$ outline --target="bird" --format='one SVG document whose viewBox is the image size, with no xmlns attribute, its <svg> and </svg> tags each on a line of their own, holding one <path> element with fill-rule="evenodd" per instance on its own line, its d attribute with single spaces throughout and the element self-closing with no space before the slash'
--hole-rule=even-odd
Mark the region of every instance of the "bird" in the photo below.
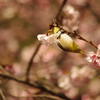
<svg viewBox="0 0 100 100">
<path fill-rule="evenodd" d="M 51 34 L 49 35 L 53 34 L 51 35 L 56 34 L 57 36 L 57 45 L 63 50 L 68 52 L 79 53 L 83 54 L 83 53 L 79 46 L 73 41 L 72 37 L 68 35 L 68 32 L 64 30 L 61 26 L 57 25 L 59 24 L 54 21 L 52 25 L 50 25 L 50 28 L 47 32 L 47 34 Z"/>
</svg>

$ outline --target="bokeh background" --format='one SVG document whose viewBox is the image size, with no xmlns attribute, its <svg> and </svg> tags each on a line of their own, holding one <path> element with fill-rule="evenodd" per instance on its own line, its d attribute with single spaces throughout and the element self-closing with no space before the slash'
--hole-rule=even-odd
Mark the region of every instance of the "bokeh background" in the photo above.
<svg viewBox="0 0 100 100">
<path fill-rule="evenodd" d="M 51 24 L 53 19 L 55 18 L 63 1 L 64 0 L 0 0 L 0 64 L 4 65 L 5 70 L 9 72 L 9 73 L 18 77 L 22 77 L 22 79 L 25 75 L 28 64 L 39 42 L 37 39 L 37 35 L 46 33 L 49 27 L 49 24 Z M 33 58 L 33 62 L 30 73 L 30 82 L 43 79 L 49 81 L 53 84 L 59 87 L 64 94 L 68 97 L 75 100 L 79 100 L 77 98 L 81 97 L 81 100 L 100 100 L 100 79 L 96 70 L 94 70 L 94 66 L 88 62 L 86 60 L 84 56 L 80 54 L 71 53 L 67 52 L 64 51 L 59 48 L 52 46 L 46 46 L 42 44 L 41 45 L 34 59 Z M 100 0 L 68 0 L 65 5 L 62 11 L 63 11 L 62 20 L 62 25 L 65 29 L 70 31 L 79 29 L 79 34 L 85 38 L 85 39 L 90 40 L 95 44 L 98 45 L 100 42 Z M 36 89 L 21 85 L 15 81 L 3 79 L 1 83 L 3 83 L 2 86 L 2 90 L 7 100 L 36 100 L 32 98 L 22 98 L 19 96 L 25 96 L 27 95 L 27 91 L 30 91 L 30 93 L 34 94 L 40 91 L 39 89 Z M 85 54 L 86 54 L 90 51 L 92 51 L 96 52 L 95 48 L 89 44 L 81 40 L 80 40 L 75 36 L 73 36 L 74 40 L 80 47 Z"/>
</svg>

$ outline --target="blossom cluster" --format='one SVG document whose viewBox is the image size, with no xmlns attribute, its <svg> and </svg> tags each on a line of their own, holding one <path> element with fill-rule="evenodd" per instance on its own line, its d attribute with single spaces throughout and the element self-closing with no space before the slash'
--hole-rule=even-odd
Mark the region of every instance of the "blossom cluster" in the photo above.
<svg viewBox="0 0 100 100">
<path fill-rule="evenodd" d="M 100 43 L 98 46 L 97 52 L 95 54 L 93 51 L 89 52 L 86 59 L 88 62 L 92 62 L 94 66 L 92 67 L 95 69 L 100 69 Z"/>
<path fill-rule="evenodd" d="M 43 44 L 48 45 L 53 45 L 57 44 L 58 40 L 57 42 L 57 34 L 50 35 L 48 36 L 45 34 L 41 35 L 39 35 L 37 36 L 38 40 L 42 42 Z"/>
</svg>

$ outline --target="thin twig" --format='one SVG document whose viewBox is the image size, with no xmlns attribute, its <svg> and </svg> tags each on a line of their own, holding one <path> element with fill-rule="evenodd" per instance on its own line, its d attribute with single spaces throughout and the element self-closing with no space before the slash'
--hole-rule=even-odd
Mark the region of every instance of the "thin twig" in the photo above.
<svg viewBox="0 0 100 100">
<path fill-rule="evenodd" d="M 33 61 L 34 58 L 38 51 L 40 47 L 41 43 L 39 43 L 36 48 L 36 49 L 33 54 L 28 64 L 27 68 L 26 72 L 27 70 L 26 75 L 26 81 L 29 81 L 29 75 L 30 71 Z"/>
<path fill-rule="evenodd" d="M 1 88 L 1 79 L 0 82 L 0 93 L 2 100 L 6 100 L 6 99 Z"/>
<path fill-rule="evenodd" d="M 50 89 L 43 87 L 43 85 L 40 86 L 40 85 L 34 82 L 31 83 L 27 81 L 27 82 L 18 78 L 17 78 L 13 76 L 8 75 L 0 74 L 1 77 L 14 80 L 20 83 L 33 87 L 40 89 L 43 91 L 44 91 L 52 95 L 58 96 L 59 97 L 63 99 L 69 100 L 71 100 L 62 93 L 61 93 L 60 89 L 59 91 L 55 91 L 54 93 L 53 89 Z"/>
<path fill-rule="evenodd" d="M 74 31 L 74 34 L 80 38 L 78 39 L 80 39 L 90 44 L 96 48 L 97 50 L 98 47 L 91 41 L 89 41 L 84 38 L 77 33 L 77 31 Z"/>
<path fill-rule="evenodd" d="M 0 93 L 2 100 L 6 100 L 6 99 L 1 89 L 0 88 Z"/>
<path fill-rule="evenodd" d="M 58 18 L 63 8 L 67 1 L 68 0 L 64 0 L 60 8 L 58 13 L 57 14 L 55 18 L 56 19 L 58 20 Z"/>
<path fill-rule="evenodd" d="M 6 99 L 1 89 L 0 88 L 0 93 L 2 100 L 6 100 Z"/>
<path fill-rule="evenodd" d="M 77 33 L 77 31 L 70 32 L 66 31 L 68 34 L 73 34 L 77 36 L 78 36 L 79 39 L 84 41 L 95 47 L 97 50 L 98 47 L 91 41 L 89 41 L 84 38 Z"/>
</svg>

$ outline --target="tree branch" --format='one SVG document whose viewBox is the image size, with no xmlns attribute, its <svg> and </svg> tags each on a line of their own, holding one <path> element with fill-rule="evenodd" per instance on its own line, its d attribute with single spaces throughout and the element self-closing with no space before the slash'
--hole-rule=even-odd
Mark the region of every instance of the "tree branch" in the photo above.
<svg viewBox="0 0 100 100">
<path fill-rule="evenodd" d="M 40 89 L 43 91 L 44 91 L 52 95 L 59 97 L 63 99 L 69 100 L 71 100 L 62 93 L 61 92 L 59 88 L 58 89 L 55 85 L 55 88 L 57 88 L 57 91 L 55 91 L 51 88 L 50 90 L 50 88 L 46 88 L 45 86 L 46 85 L 42 83 L 40 86 L 39 82 L 33 82 L 31 83 L 27 81 L 27 82 L 16 77 L 11 76 L 9 75 L 5 75 L 0 73 L 0 75 L 1 77 L 9 79 L 14 80 L 17 82 L 30 86 Z"/>
<path fill-rule="evenodd" d="M 6 100 L 6 99 L 1 88 L 1 79 L 0 81 L 0 98 L 2 98 L 2 100 Z"/>
<path fill-rule="evenodd" d="M 63 8 L 67 1 L 68 0 L 63 0 L 63 2 L 55 18 L 56 19 L 58 20 L 59 15 L 60 15 Z"/>
<path fill-rule="evenodd" d="M 39 43 L 36 48 L 36 49 L 33 54 L 28 64 L 26 71 L 27 71 L 26 74 L 26 81 L 29 81 L 29 75 L 32 64 L 33 60 L 39 49 L 41 45 L 41 43 Z"/>
<path fill-rule="evenodd" d="M 73 31 L 75 32 L 69 32 L 69 34 L 74 34 L 79 37 L 79 39 L 84 41 L 95 47 L 97 50 L 98 47 L 91 41 L 89 41 L 84 38 L 77 33 L 77 31 Z"/>
</svg>

